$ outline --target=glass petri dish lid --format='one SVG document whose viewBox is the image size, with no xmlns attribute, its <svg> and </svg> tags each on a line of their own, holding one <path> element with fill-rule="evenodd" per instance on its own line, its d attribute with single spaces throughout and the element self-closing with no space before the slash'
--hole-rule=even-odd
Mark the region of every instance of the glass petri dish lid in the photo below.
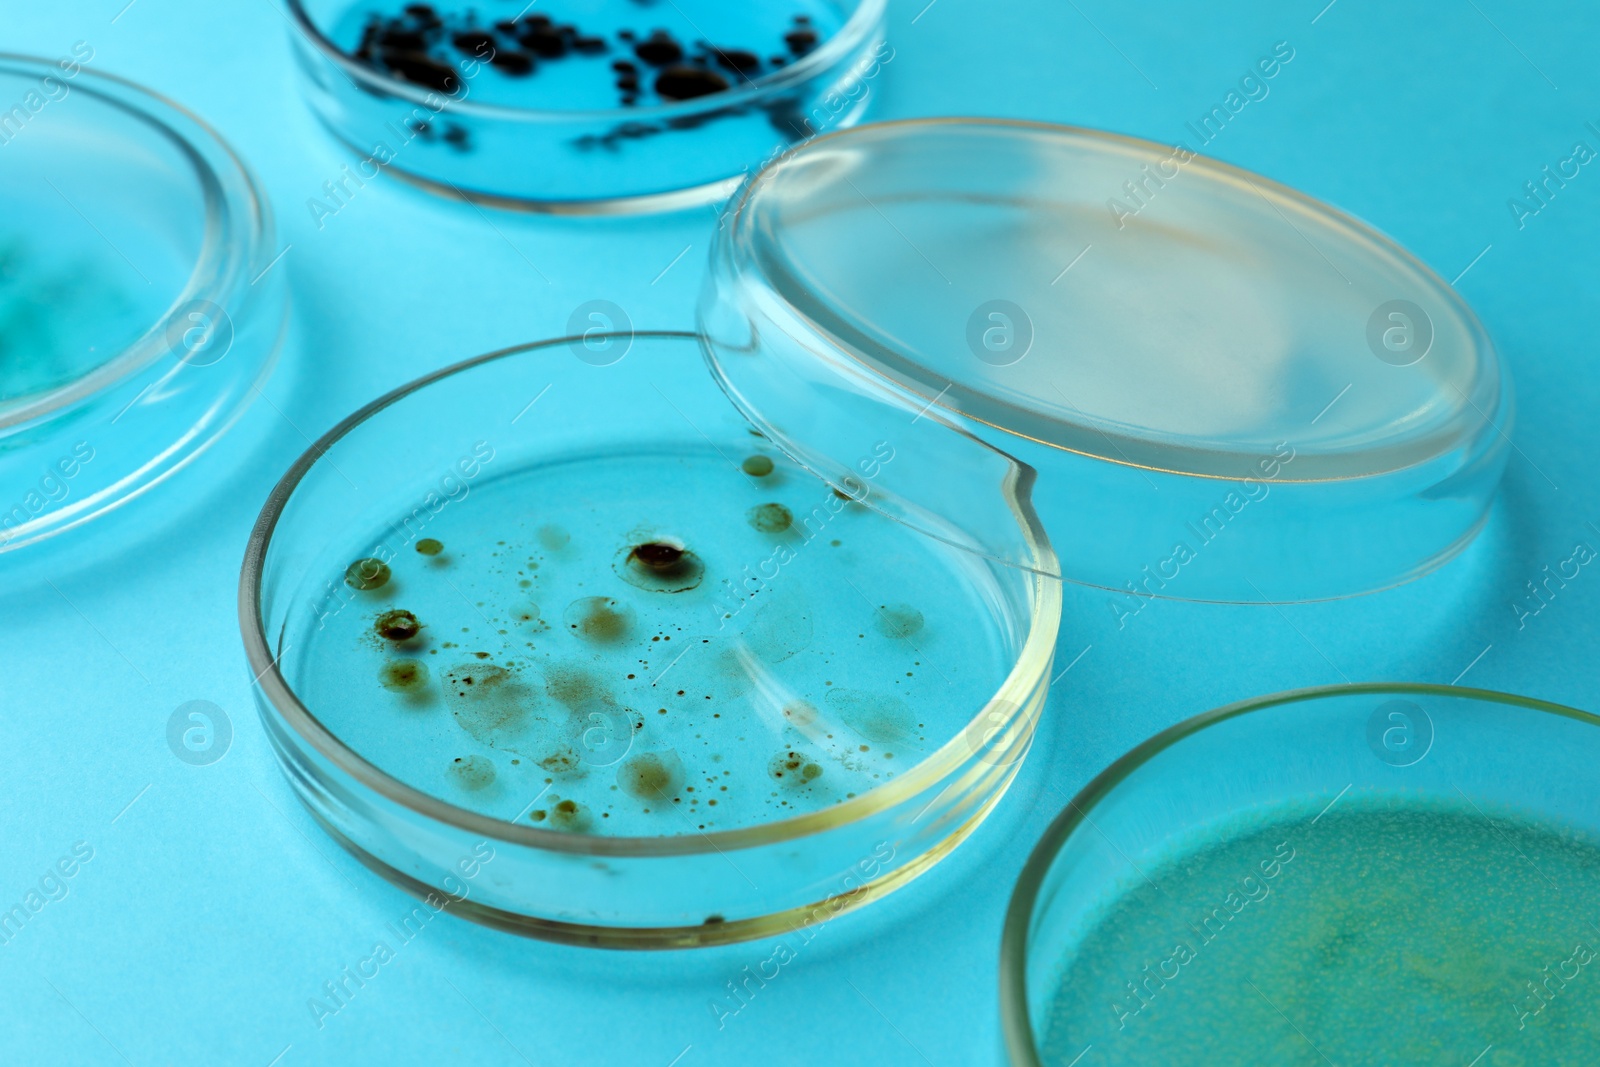
<svg viewBox="0 0 1600 1067">
<path fill-rule="evenodd" d="M 88 68 L 94 49 L 82 43 L 59 60 L 0 54 L 0 201 L 7 207 L 0 225 L 0 506 L 0 553 L 23 549 L 95 519 L 158 484 L 197 456 L 236 420 L 273 364 L 287 316 L 282 274 L 264 273 L 274 255 L 270 209 L 245 165 L 209 126 L 177 105 L 132 83 Z"/>
<path fill-rule="evenodd" d="M 572 0 L 513 13 L 479 0 L 411 4 L 393 0 L 288 0 L 298 57 L 313 110 L 338 138 L 361 156 L 359 181 L 389 169 L 435 192 L 512 208 L 576 214 L 611 214 L 679 208 L 725 197 L 748 171 L 797 140 L 858 121 L 893 50 L 883 42 L 885 0 L 799 0 L 784 6 L 689 0 L 660 7 L 624 0 Z"/>
<path fill-rule="evenodd" d="M 1577 977 L 1594 959 L 1595 925 L 1584 917 L 1600 876 L 1600 820 L 1593 802 L 1592 767 L 1600 748 L 1600 718 L 1571 708 L 1502 693 L 1432 685 L 1370 684 L 1300 690 L 1236 704 L 1195 717 L 1144 742 L 1085 786 L 1046 832 L 1021 874 L 1008 911 L 1001 948 L 1000 999 L 1006 1062 L 1022 1067 L 1086 1064 L 1213 1063 L 1220 1047 L 1235 1061 L 1291 1064 L 1478 1062 L 1489 1064 L 1593 1061 L 1600 1042 Z"/>
<path fill-rule="evenodd" d="M 1032 570 L 987 562 L 861 506 L 902 453 L 894 437 L 881 438 L 836 488 L 810 476 L 750 429 L 707 374 L 697 334 L 590 334 L 494 352 L 419 379 L 357 411 L 311 448 L 272 492 L 252 536 L 241 579 L 240 619 L 261 715 L 292 787 L 331 835 L 390 881 L 483 923 L 550 940 L 617 947 L 680 947 L 740 940 L 793 929 L 871 900 L 926 870 L 976 827 L 1007 787 L 1031 743 L 1059 627 L 1060 594 L 1038 526 L 1015 527 Z"/>
<path fill-rule="evenodd" d="M 1073 127 L 983 119 L 932 119 L 869 125 L 807 142 L 757 173 L 727 207 L 700 313 L 715 371 L 740 409 L 806 466 L 828 475 L 882 425 L 912 426 L 916 442 L 874 503 L 920 529 L 994 507 L 1001 486 L 1021 480 L 1049 531 L 1066 578 L 1131 596 L 1241 602 L 1323 599 L 1404 582 L 1452 557 L 1480 528 L 1506 460 L 1511 406 L 1508 377 L 1480 323 L 1450 287 L 1405 251 L 1361 222 L 1270 180 L 1176 147 Z M 966 521 L 971 550 L 1026 566 Z"/>
</svg>

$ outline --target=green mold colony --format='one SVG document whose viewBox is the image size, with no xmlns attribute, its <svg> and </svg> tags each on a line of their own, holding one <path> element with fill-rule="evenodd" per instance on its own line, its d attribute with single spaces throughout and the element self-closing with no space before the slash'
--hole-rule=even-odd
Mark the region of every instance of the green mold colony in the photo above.
<svg viewBox="0 0 1600 1067">
<path fill-rule="evenodd" d="M 1048 1017 L 1043 1059 L 1048 1066 L 1123 1064 L 1472 1064 L 1476 1067 L 1600 1063 L 1600 849 L 1596 843 L 1478 808 L 1353 793 L 1318 819 L 1324 801 L 1215 834 L 1163 864 L 1141 865 L 1150 878 L 1131 880 L 1125 895 L 1110 902 L 1065 963 Z"/>
</svg>

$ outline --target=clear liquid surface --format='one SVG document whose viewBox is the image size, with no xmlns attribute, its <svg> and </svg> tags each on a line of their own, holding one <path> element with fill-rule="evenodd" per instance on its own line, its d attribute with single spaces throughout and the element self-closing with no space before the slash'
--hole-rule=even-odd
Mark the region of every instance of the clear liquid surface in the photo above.
<svg viewBox="0 0 1600 1067">
<path fill-rule="evenodd" d="M 551 464 L 478 480 L 434 512 L 426 503 L 366 538 L 330 545 L 327 571 L 313 587 L 299 633 L 286 633 L 285 668 L 300 698 L 341 739 L 387 772 L 431 794 L 485 814 L 573 832 L 630 836 L 674 835 L 754 825 L 823 809 L 891 781 L 961 733 L 1003 681 L 1015 659 L 997 588 L 980 563 L 839 496 L 753 439 L 745 455 L 693 450 L 622 454 Z"/>
</svg>

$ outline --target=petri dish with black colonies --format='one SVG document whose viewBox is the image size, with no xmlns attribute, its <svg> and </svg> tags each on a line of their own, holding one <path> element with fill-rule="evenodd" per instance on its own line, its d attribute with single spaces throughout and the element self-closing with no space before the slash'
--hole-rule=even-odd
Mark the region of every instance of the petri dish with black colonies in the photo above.
<svg viewBox="0 0 1600 1067">
<path fill-rule="evenodd" d="M 729 192 L 743 175 L 797 140 L 859 120 L 893 51 L 883 42 L 884 0 L 793 0 L 785 4 L 738 4 L 720 0 L 644 5 L 628 0 L 568 0 L 512 13 L 484 0 L 402 3 L 395 0 L 288 0 L 311 105 L 326 125 L 360 157 L 360 171 L 370 178 L 388 169 L 441 193 L 514 208 L 587 214 L 664 210 L 712 200 Z"/>
<path fill-rule="evenodd" d="M 429 375 L 372 403 L 333 429 L 289 471 L 264 507 L 241 577 L 241 623 L 262 716 L 290 782 L 330 833 L 384 876 L 419 894 L 448 888 L 458 862 L 486 842 L 495 857 L 454 910 L 480 921 L 544 939 L 620 947 L 692 946 L 763 936 L 870 901 L 928 868 L 978 825 L 1011 781 L 1033 737 L 1059 627 L 1060 585 L 1038 524 L 1015 520 L 1013 551 L 1030 569 L 986 559 L 864 507 L 903 453 L 897 436 L 883 435 L 833 484 L 810 475 L 750 427 L 708 375 L 698 335 L 642 332 L 559 339 L 489 354 Z"/>
<path fill-rule="evenodd" d="M 98 518 L 149 489 L 189 463 L 233 424 L 273 365 L 287 318 L 283 272 L 270 270 L 276 254 L 270 208 L 246 166 L 202 119 L 132 82 L 89 69 L 94 49 L 83 43 L 59 60 L 0 54 L 0 100 L 19 102 L 0 116 L 0 199 L 8 206 L 0 225 L 0 554 L 29 548 Z"/>
<path fill-rule="evenodd" d="M 982 119 L 929 119 L 864 126 L 811 140 L 757 172 L 726 209 L 700 314 L 717 374 L 737 405 L 786 452 L 826 477 L 843 469 L 881 426 L 905 427 L 916 443 L 885 478 L 873 504 L 926 530 L 962 528 L 970 549 L 1024 566 L 1004 542 L 1005 496 L 1023 484 L 1054 544 L 1065 578 L 1103 588 L 1119 622 L 1152 597 L 1232 603 L 1338 598 L 1398 584 L 1437 567 L 1467 546 L 1484 523 L 1508 455 L 1512 407 L 1509 377 L 1482 325 L 1451 287 L 1409 253 L 1365 224 L 1270 180 L 1176 147 L 1073 127 Z M 991 538 L 975 515 L 1000 524 Z"/>
</svg>

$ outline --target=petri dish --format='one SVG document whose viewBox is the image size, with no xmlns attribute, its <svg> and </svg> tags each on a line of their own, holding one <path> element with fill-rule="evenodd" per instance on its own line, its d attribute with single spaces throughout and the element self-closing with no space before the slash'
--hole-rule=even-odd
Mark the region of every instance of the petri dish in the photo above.
<svg viewBox="0 0 1600 1067">
<path fill-rule="evenodd" d="M 1040 561 L 1032 571 L 985 561 L 862 506 L 901 452 L 888 436 L 835 486 L 812 477 L 751 430 L 707 374 L 695 333 L 594 333 L 490 353 L 416 380 L 356 412 L 311 448 L 272 492 L 251 538 L 241 580 L 241 624 L 263 722 L 292 787 L 331 835 L 390 881 L 481 922 L 548 940 L 616 947 L 682 947 L 784 932 L 869 901 L 927 869 L 973 829 L 1003 793 L 1028 749 L 1044 696 L 1060 617 L 1060 590 L 1037 526 L 1014 530 Z"/>
<path fill-rule="evenodd" d="M 662 7 L 625 0 L 571 0 L 514 13 L 471 0 L 410 4 L 392 0 L 288 0 L 297 51 L 312 107 L 329 129 L 361 157 L 357 185 L 387 169 L 440 193 L 511 208 L 578 214 L 604 214 L 676 209 L 727 196 L 745 173 L 804 137 L 857 122 L 894 52 L 883 40 L 885 0 L 795 0 L 783 6 L 688 0 Z M 340 206 L 336 189 L 329 213 Z"/>
<path fill-rule="evenodd" d="M 60 60 L 0 54 L 0 101 L 17 106 L 0 111 L 0 198 L 9 208 L 0 224 L 0 508 L 0 553 L 23 549 L 95 519 L 164 480 L 198 455 L 234 422 L 272 367 L 287 317 L 282 274 L 263 273 L 274 255 L 270 209 L 246 166 L 208 126 L 181 107 L 130 82 L 88 68 L 94 49 L 82 43 Z"/>
<path fill-rule="evenodd" d="M 1600 820 L 1593 804 L 1591 767 L 1600 747 L 1600 719 L 1581 711 L 1509 694 L 1445 686 L 1369 684 L 1300 690 L 1249 701 L 1203 714 L 1154 737 L 1117 761 L 1084 789 L 1048 830 L 1020 876 L 1007 916 L 1001 952 L 1001 1014 L 1007 1062 L 1025 1067 L 1133 1063 L 1212 1063 L 1224 1047 L 1230 1060 L 1292 1064 L 1477 1062 L 1495 1067 L 1513 1063 L 1590 1061 L 1600 1047 L 1591 997 L 1579 975 L 1593 962 L 1597 931 L 1587 913 L 1600 876 Z"/>
<path fill-rule="evenodd" d="M 1508 377 L 1479 321 L 1451 288 L 1419 261 L 1365 224 L 1270 180 L 1176 147 L 1086 129 L 986 119 L 929 119 L 862 126 L 809 141 L 756 173 L 725 210 L 700 313 L 716 372 L 740 410 L 810 469 L 837 472 L 879 425 L 915 423 L 914 459 L 893 471 L 874 504 L 925 530 L 980 509 L 998 519 L 1009 481 L 1024 479 L 1068 579 L 1106 589 L 1119 618 L 1146 597 L 1233 602 L 1327 599 L 1388 587 L 1434 568 L 1462 549 L 1482 525 L 1507 457 L 1511 404 Z M 972 551 L 1008 559 L 982 528 L 964 522 Z"/>
</svg>

